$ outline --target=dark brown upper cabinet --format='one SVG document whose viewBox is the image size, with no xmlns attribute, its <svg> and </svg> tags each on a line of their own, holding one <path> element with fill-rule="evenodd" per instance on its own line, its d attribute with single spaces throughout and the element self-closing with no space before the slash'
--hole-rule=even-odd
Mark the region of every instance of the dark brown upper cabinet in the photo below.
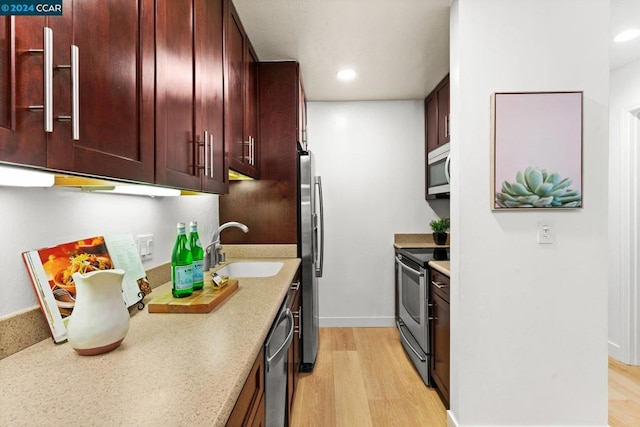
<svg viewBox="0 0 640 427">
<path fill-rule="evenodd" d="M 450 94 L 449 75 L 447 74 L 442 80 L 424 100 L 425 125 L 425 200 L 432 200 L 442 198 L 449 198 L 448 194 L 444 195 L 440 194 L 439 195 L 429 194 L 429 170 L 428 157 L 430 152 L 450 142 Z"/>
<path fill-rule="evenodd" d="M 226 10 L 225 14 L 226 22 L 225 61 L 226 65 L 225 94 L 225 138 L 229 161 L 229 168 L 255 178 L 259 178 L 259 168 L 260 144 L 258 124 L 258 84 L 257 69 L 258 59 L 236 11 L 231 1 L 225 0 Z"/>
<path fill-rule="evenodd" d="M 450 115 L 449 102 L 450 97 L 449 82 L 449 75 L 447 75 L 425 99 L 425 132 L 427 153 L 435 149 L 439 146 L 448 143 L 450 139 L 449 119 Z"/>
<path fill-rule="evenodd" d="M 230 193 L 219 198 L 220 222 L 238 221 L 247 225 L 250 230 L 248 234 L 235 229 L 230 229 L 223 234 L 223 243 L 248 244 L 295 244 L 298 240 L 298 208 L 297 193 L 299 184 L 298 173 L 298 157 L 300 98 L 300 68 L 298 63 L 291 61 L 284 62 L 262 62 L 258 64 L 259 90 L 259 126 L 261 139 L 260 148 L 260 180 L 250 181 L 235 181 L 230 184 Z"/>
<path fill-rule="evenodd" d="M 8 96 L 0 99 L 0 160 L 44 167 L 52 169 L 138 181 L 153 182 L 154 166 L 153 162 L 154 40 L 154 0 L 111 0 L 107 2 L 96 0 L 64 0 L 62 16 L 41 18 L 33 17 L 2 17 L 0 27 L 0 68 L 9 73 L 1 77 L 9 84 L 4 89 Z"/>
<path fill-rule="evenodd" d="M 224 193 L 228 185 L 226 163 L 224 158 L 223 49 L 223 0 L 156 0 L 156 27 L 156 131 L 155 146 L 156 158 L 155 183 L 187 189 Z"/>
</svg>

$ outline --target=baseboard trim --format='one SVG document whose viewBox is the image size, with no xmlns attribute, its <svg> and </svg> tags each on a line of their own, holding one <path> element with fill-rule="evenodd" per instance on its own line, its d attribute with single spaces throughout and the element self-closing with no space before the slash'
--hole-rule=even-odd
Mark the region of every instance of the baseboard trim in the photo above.
<svg viewBox="0 0 640 427">
<path fill-rule="evenodd" d="M 319 317 L 319 327 L 391 327 L 395 326 L 395 316 L 386 316 L 384 317 Z"/>
<path fill-rule="evenodd" d="M 447 427 L 458 427 L 459 425 L 456 418 L 452 412 L 450 411 L 452 410 L 447 410 L 446 415 L 447 413 Z"/>
</svg>

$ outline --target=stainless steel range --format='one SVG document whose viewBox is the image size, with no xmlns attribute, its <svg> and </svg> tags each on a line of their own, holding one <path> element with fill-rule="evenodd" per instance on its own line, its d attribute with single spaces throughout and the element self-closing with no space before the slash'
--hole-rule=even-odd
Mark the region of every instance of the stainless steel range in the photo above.
<svg viewBox="0 0 640 427">
<path fill-rule="evenodd" d="M 430 350 L 428 301 L 429 297 L 428 288 L 428 261 L 449 259 L 449 253 L 447 248 L 411 248 L 411 249 L 396 249 L 396 269 L 398 289 L 397 299 L 398 303 L 398 316 L 396 323 L 400 333 L 400 339 L 403 346 L 423 380 L 428 386 L 432 385 L 429 373 L 430 359 L 431 354 Z"/>
</svg>

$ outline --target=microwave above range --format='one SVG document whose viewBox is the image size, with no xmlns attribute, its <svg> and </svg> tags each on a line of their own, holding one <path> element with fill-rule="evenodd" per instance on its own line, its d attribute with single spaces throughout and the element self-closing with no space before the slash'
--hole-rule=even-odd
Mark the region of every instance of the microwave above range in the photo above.
<svg viewBox="0 0 640 427">
<path fill-rule="evenodd" d="M 450 154 L 450 143 L 446 143 L 428 153 L 427 158 L 427 166 L 426 170 L 427 178 L 427 196 L 448 196 L 450 189 L 450 163 L 451 159 Z"/>
</svg>

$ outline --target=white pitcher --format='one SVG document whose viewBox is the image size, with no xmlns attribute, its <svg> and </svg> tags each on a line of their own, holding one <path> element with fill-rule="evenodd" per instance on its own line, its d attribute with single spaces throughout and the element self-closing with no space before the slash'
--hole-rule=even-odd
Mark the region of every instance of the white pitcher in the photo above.
<svg viewBox="0 0 640 427">
<path fill-rule="evenodd" d="M 81 355 L 94 355 L 108 352 L 118 347 L 126 336 L 129 327 L 130 317 L 123 298 L 122 289 L 122 282 L 126 271 L 119 269 L 112 269 L 108 270 L 99 270 L 83 274 L 77 272 L 72 275 L 76 288 L 76 302 L 67 326 L 67 340 L 77 353 Z"/>
</svg>

